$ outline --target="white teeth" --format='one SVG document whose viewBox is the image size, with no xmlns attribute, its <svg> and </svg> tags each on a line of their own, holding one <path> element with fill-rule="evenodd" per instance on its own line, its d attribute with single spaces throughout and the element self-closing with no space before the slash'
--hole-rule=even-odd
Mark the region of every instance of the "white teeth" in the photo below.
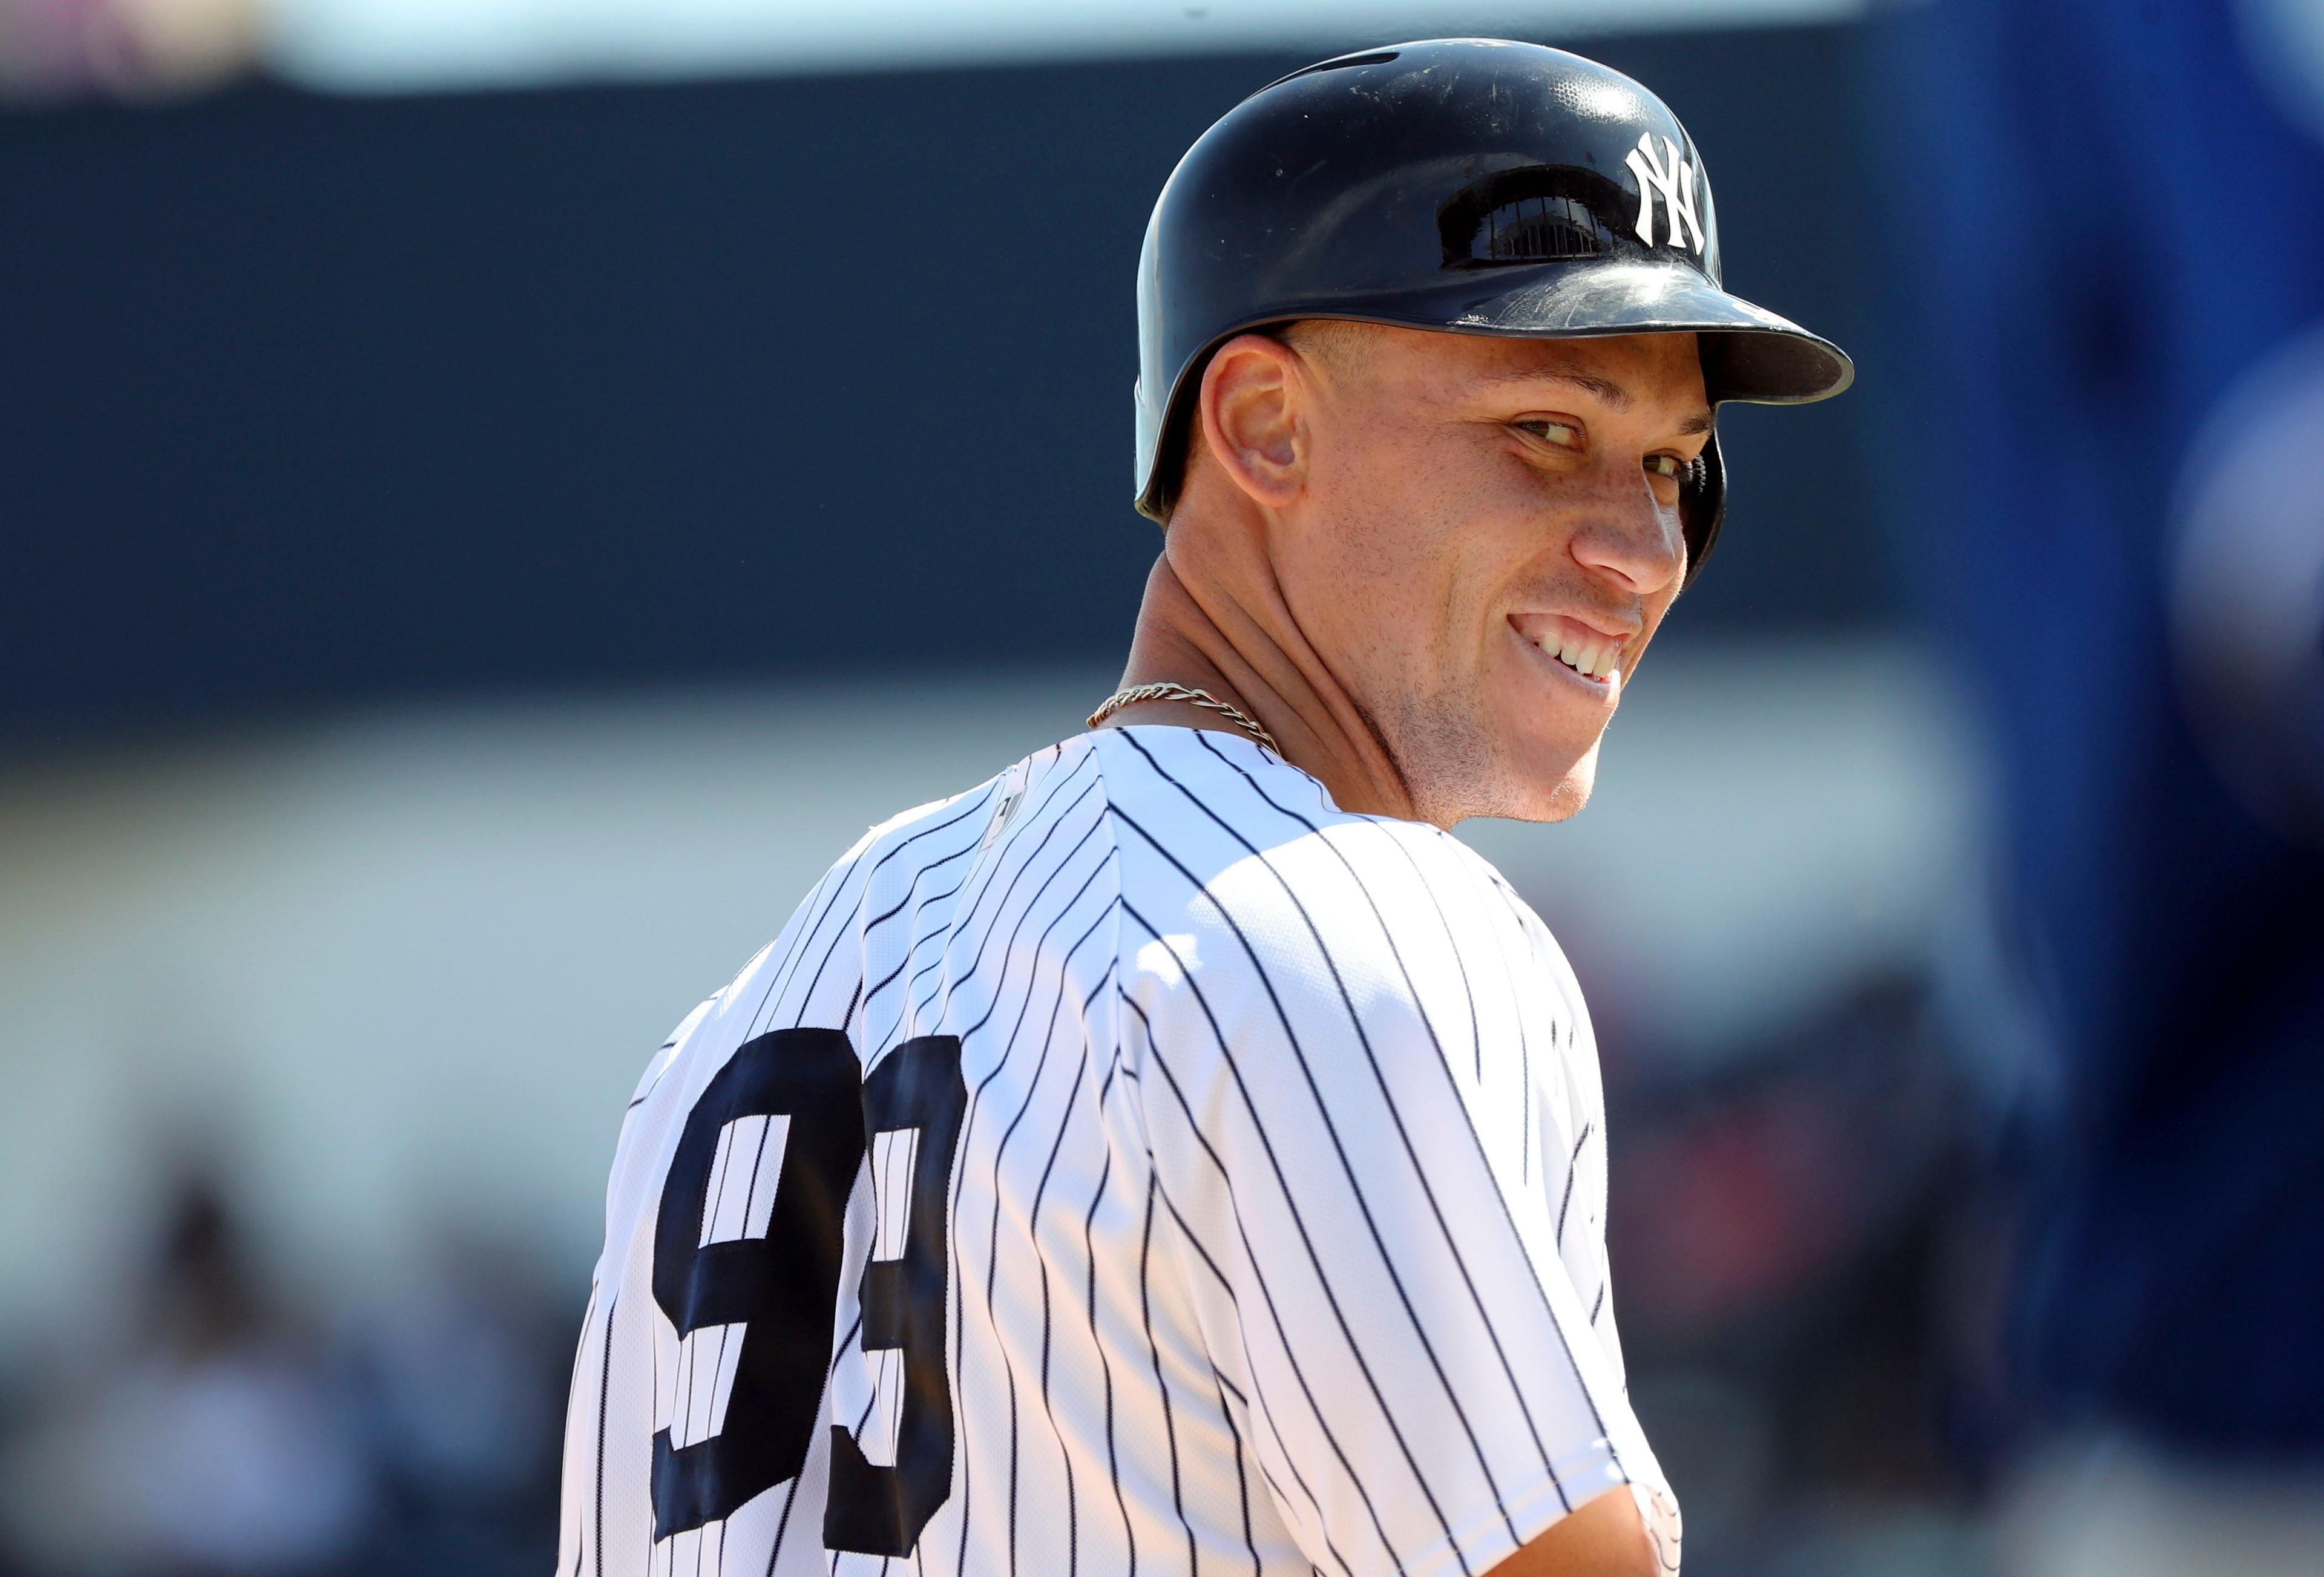
<svg viewBox="0 0 2324 1577">
<path fill-rule="evenodd" d="M 1603 680 L 1615 671 L 1620 650 L 1618 642 L 1603 646 L 1580 641 L 1567 641 L 1552 633 L 1535 641 L 1544 652 L 1585 676 Z"/>
</svg>

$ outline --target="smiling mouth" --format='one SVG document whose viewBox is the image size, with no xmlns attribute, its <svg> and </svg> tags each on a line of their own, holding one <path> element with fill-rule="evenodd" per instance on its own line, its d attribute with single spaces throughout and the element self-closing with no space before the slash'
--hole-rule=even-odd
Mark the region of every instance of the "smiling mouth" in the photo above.
<svg viewBox="0 0 2324 1577">
<path fill-rule="evenodd" d="M 1620 641 L 1609 639 L 1597 641 L 1563 637 L 1554 632 L 1545 632 L 1538 637 L 1526 636 L 1536 648 L 1580 677 L 1596 684 L 1606 684 L 1617 671 L 1621 651 Z"/>
</svg>

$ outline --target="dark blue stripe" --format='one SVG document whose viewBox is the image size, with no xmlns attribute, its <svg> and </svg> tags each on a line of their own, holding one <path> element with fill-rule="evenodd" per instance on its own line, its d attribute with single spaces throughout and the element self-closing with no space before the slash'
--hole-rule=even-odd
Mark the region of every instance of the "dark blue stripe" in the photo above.
<svg viewBox="0 0 2324 1577">
<path fill-rule="evenodd" d="M 1452 1535 L 1395 1419 L 1329 1279 L 1275 1149 L 1240 1068 L 1194 973 L 1187 970 L 1182 978 L 1207 1022 L 1277 1180 L 1278 1191 L 1292 1219 L 1328 1306 L 1390 1433 L 1450 1544 Z M 1327 1441 L 1370 1515 L 1384 1550 L 1394 1563 L 1403 1558 L 1387 1536 L 1360 1478 L 1324 1420 L 1323 1415 L 1297 1365 L 1278 1313 L 1258 1269 L 1259 1259 L 1243 1228 L 1239 1202 L 1235 1213 L 1246 1255 L 1277 1327 L 1287 1360 Z M 1190 1131 L 1226 1182 L 1231 1201 L 1235 1198 L 1231 1175 L 1200 1128 L 1191 1105 L 1156 1043 L 1148 1039 L 1154 1065 L 1162 1073 L 1185 1114 Z M 1167 939 L 1125 899 L 1121 908 L 1157 942 L 1168 948 Z M 1262 982 L 1272 995 L 1272 986 L 1262 974 Z M 1124 816 L 1125 824 L 1146 835 Z M 1183 971 L 1185 961 L 1177 959 Z"/>
</svg>

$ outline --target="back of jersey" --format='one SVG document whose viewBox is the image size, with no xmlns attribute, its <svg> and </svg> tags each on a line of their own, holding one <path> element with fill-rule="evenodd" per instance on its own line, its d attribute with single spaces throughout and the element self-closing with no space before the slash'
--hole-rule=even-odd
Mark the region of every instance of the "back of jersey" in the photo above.
<svg viewBox="0 0 2324 1577">
<path fill-rule="evenodd" d="M 1248 741 L 1184 728 L 1137 727 L 1069 739 L 966 795 L 877 827 L 826 875 L 773 945 L 686 1022 L 650 1070 L 624 1122 L 567 1423 L 562 1572 L 869 1576 L 899 1560 L 928 1576 L 1197 1577 L 1202 1572 L 1480 1576 L 1588 1496 L 1630 1484 L 1649 1502 L 1668 1566 L 1676 1567 L 1677 1514 L 1625 1400 L 1603 1258 L 1604 1136 L 1594 1053 L 1578 991 L 1547 933 L 1489 869 L 1436 828 L 1341 813 L 1320 783 Z"/>
<path fill-rule="evenodd" d="M 1111 1010 L 1111 855 L 1092 752 L 1049 750 L 971 792 L 877 826 L 827 874 L 772 945 L 684 1022 L 650 1066 L 625 1117 L 609 1193 L 607 1247 L 597 1268 L 568 1411 L 560 1572 L 825 1573 L 835 1553 L 861 1555 L 865 1571 L 913 1551 L 940 1505 L 961 1525 L 944 1567 L 972 1566 L 971 1513 L 1014 1541 L 1012 1474 L 960 1448 L 962 1405 L 1006 1418 L 1019 1393 L 957 1398 L 954 1376 L 975 1388 L 983 1368 L 957 1353 L 964 1324 L 1011 1328 L 1000 1359 L 1056 1371 L 1059 1333 L 1041 1328 L 1055 1289 L 1039 1254 L 990 1251 L 1049 1185 L 1073 1194 L 1070 1221 L 1038 1203 L 1034 1214 L 1089 1241 L 1141 1230 L 1127 1196 L 1108 1199 L 1107 1070 L 1093 1065 L 1089 1016 Z M 1135 1313 L 1094 1279 L 1074 1297 L 1082 1325 L 1074 1384 L 1095 1335 Z M 964 1288 L 953 1238 L 973 1232 L 983 1286 Z M 963 1041 L 983 1050 L 972 1122 Z"/>
</svg>

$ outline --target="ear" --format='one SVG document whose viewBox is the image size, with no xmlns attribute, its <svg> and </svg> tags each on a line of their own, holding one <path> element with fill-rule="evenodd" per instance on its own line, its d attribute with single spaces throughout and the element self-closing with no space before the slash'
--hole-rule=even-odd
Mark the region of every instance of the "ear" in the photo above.
<svg viewBox="0 0 2324 1577">
<path fill-rule="evenodd" d="M 1280 508 L 1295 500 L 1303 487 L 1309 450 L 1307 423 L 1310 390 L 1299 352 L 1277 340 L 1259 334 L 1245 334 L 1230 340 L 1214 354 L 1203 377 L 1197 415 L 1209 456 L 1241 491 L 1261 505 Z"/>
</svg>

